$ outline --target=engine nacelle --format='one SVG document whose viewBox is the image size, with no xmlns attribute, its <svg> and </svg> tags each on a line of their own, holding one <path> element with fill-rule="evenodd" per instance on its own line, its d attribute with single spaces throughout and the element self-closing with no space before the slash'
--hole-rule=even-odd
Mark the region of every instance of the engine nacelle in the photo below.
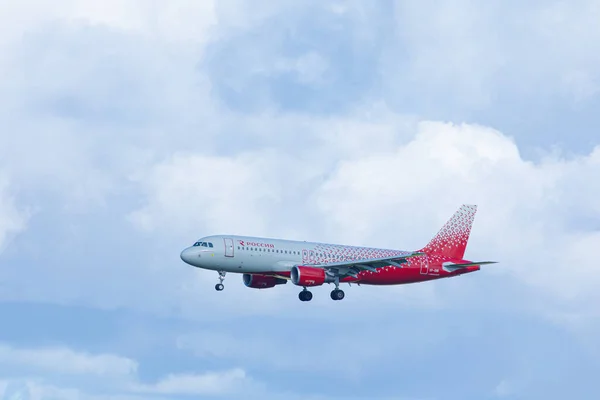
<svg viewBox="0 0 600 400">
<path fill-rule="evenodd" d="M 287 283 L 286 279 L 265 275 L 256 274 L 252 274 L 244 273 L 243 276 L 243 281 L 246 287 L 261 289 L 274 287 L 274 286 Z"/>
<path fill-rule="evenodd" d="M 325 270 L 321 268 L 302 266 L 294 266 L 291 270 L 291 279 L 292 283 L 298 286 L 303 286 L 307 287 L 314 286 L 318 286 L 322 285 L 326 282 L 330 281 L 326 275 Z"/>
</svg>

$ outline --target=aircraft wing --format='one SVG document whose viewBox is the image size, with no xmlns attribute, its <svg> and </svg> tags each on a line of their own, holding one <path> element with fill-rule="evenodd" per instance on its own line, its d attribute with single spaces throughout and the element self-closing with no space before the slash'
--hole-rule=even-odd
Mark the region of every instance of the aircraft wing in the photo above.
<svg viewBox="0 0 600 400">
<path fill-rule="evenodd" d="M 333 273 L 340 276 L 350 276 L 357 277 L 358 273 L 366 270 L 373 272 L 377 271 L 377 269 L 392 265 L 397 267 L 402 268 L 403 264 L 407 263 L 409 258 L 425 255 L 425 253 L 419 252 L 408 252 L 405 254 L 387 257 L 362 259 L 346 261 L 314 264 L 303 264 L 309 266 L 320 267 Z"/>
</svg>

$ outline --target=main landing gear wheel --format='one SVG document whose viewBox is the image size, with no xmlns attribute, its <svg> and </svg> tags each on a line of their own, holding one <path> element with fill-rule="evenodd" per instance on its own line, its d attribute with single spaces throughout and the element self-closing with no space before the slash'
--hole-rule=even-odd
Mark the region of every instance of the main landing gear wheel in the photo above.
<svg viewBox="0 0 600 400">
<path fill-rule="evenodd" d="M 219 275 L 219 281 L 221 282 L 215 285 L 215 290 L 220 291 L 222 291 L 224 288 L 223 282 L 225 278 L 226 272 L 222 271 L 218 271 Z"/>
<path fill-rule="evenodd" d="M 340 289 L 336 289 L 331 292 L 331 299 L 336 301 L 341 300 L 345 297 L 344 291 Z"/>
<path fill-rule="evenodd" d="M 299 296 L 300 301 L 309 301 L 311 300 L 313 296 L 311 292 L 307 290 L 304 290 L 300 292 L 298 298 Z"/>
<path fill-rule="evenodd" d="M 343 291 L 344 290 L 339 289 L 339 276 L 335 276 L 335 287 L 336 287 L 331 293 L 331 299 L 335 301 L 341 300 L 343 299 L 345 295 Z"/>
</svg>

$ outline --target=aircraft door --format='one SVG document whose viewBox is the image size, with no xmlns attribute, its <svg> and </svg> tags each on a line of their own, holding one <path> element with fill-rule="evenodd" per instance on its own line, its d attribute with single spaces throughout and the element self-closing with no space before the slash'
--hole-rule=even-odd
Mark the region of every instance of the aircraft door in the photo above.
<svg viewBox="0 0 600 400">
<path fill-rule="evenodd" d="M 309 259 L 308 258 L 308 250 L 304 249 L 302 252 L 302 263 L 307 263 Z"/>
<path fill-rule="evenodd" d="M 428 262 L 427 260 L 423 260 L 421 264 L 420 270 L 420 274 L 425 275 L 429 274 L 428 273 Z"/>
<path fill-rule="evenodd" d="M 233 257 L 234 255 L 234 248 L 233 239 L 231 238 L 224 238 L 225 246 L 225 256 L 228 257 Z"/>
</svg>

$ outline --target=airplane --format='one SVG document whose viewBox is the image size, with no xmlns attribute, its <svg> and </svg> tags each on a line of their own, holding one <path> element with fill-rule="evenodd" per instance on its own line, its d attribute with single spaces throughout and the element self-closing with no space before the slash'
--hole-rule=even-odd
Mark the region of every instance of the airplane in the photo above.
<svg viewBox="0 0 600 400">
<path fill-rule="evenodd" d="M 291 240 L 232 235 L 215 235 L 203 237 L 181 252 L 180 257 L 187 264 L 203 269 L 218 271 L 220 282 L 214 286 L 218 292 L 224 289 L 223 282 L 227 272 L 242 274 L 243 283 L 249 288 L 262 289 L 272 288 L 290 281 L 295 285 L 303 288 L 298 297 L 302 302 L 310 301 L 313 295 L 307 288 L 333 283 L 336 287 L 331 293 L 331 299 L 338 301 L 345 297 L 344 291 L 339 288 L 341 283 L 364 285 L 393 285 L 414 283 L 452 277 L 480 270 L 480 265 L 495 264 L 495 261 L 472 261 L 463 259 L 476 211 L 477 205 L 466 205 L 461 206 L 428 244 L 420 250 L 408 251 Z"/>
</svg>

